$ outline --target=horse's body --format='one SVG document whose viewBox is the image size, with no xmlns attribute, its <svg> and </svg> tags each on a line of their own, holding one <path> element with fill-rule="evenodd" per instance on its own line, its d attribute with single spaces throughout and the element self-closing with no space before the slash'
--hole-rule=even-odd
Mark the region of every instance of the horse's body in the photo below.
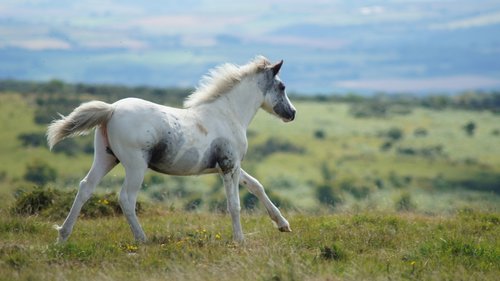
<svg viewBox="0 0 500 281">
<path fill-rule="evenodd" d="M 223 179 L 233 226 L 233 240 L 242 241 L 243 237 L 239 216 L 240 207 L 238 191 L 238 183 L 244 185 L 262 201 L 271 217 L 277 224 L 281 231 L 291 231 L 288 223 L 267 196 L 261 184 L 241 169 L 241 162 L 247 150 L 246 130 L 257 111 L 261 107 L 285 121 L 294 120 L 295 110 L 286 96 L 283 83 L 276 76 L 283 62 L 272 65 L 263 57 L 259 57 L 245 66 L 224 65 L 212 71 L 211 76 L 207 76 L 198 90 L 187 99 L 184 110 L 160 105 L 136 98 L 123 99 L 112 104 L 96 101 L 85 103 L 77 108 L 68 116 L 53 122 L 48 129 L 48 141 L 51 148 L 59 141 L 67 137 L 85 133 L 97 126 L 94 143 L 95 147 L 93 165 L 86 177 L 81 181 L 79 190 L 70 212 L 63 225 L 59 228 L 59 241 L 65 241 L 69 236 L 83 205 L 89 198 L 95 187 L 108 172 L 120 162 L 124 167 L 126 175 L 119 199 L 123 212 L 126 216 L 136 240 L 145 241 L 146 237 L 137 219 L 135 212 L 136 198 L 147 168 L 166 174 L 177 175 L 195 175 L 209 173 L 220 173 Z"/>
<path fill-rule="evenodd" d="M 123 159 L 131 146 L 141 149 L 141 156 L 147 160 L 148 167 L 158 172 L 173 175 L 195 175 L 216 172 L 216 149 L 222 149 L 226 146 L 231 146 L 238 155 L 243 155 L 246 148 L 244 138 L 239 134 L 235 134 L 230 130 L 231 124 L 216 122 L 211 117 L 215 112 L 208 113 L 189 109 L 180 110 L 155 104 L 140 99 L 130 98 L 116 102 L 113 114 L 115 118 L 110 119 L 107 125 L 109 144 L 118 159 Z"/>
</svg>

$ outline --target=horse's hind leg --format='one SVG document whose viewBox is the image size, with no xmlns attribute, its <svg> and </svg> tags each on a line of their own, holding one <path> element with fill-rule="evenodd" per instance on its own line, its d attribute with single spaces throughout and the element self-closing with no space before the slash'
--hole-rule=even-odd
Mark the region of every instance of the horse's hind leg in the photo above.
<svg viewBox="0 0 500 281">
<path fill-rule="evenodd" d="M 131 151 L 121 157 L 122 164 L 125 168 L 125 172 L 126 174 L 124 183 L 120 194 L 119 201 L 123 212 L 126 217 L 134 236 L 135 240 L 139 242 L 145 242 L 146 238 L 145 234 L 140 224 L 136 215 L 136 203 L 138 192 L 141 186 L 147 168 L 147 164 L 141 151 Z"/>
<path fill-rule="evenodd" d="M 80 183 L 78 192 L 68 215 L 62 226 L 56 226 L 56 228 L 59 232 L 58 242 L 65 242 L 71 233 L 75 223 L 85 202 L 89 199 L 94 189 L 101 180 L 117 163 L 116 158 L 112 155 L 106 152 L 107 143 L 104 136 L 103 136 L 100 128 L 97 128 L 95 132 L 94 145 L 94 160 L 91 169 L 85 177 Z"/>
<path fill-rule="evenodd" d="M 279 230 L 283 232 L 291 232 L 290 226 L 288 222 L 281 214 L 279 210 L 271 201 L 265 192 L 264 188 L 260 182 L 251 176 L 242 169 L 241 168 L 240 183 L 248 188 L 250 192 L 256 196 L 264 205 L 268 213 L 271 218 L 277 225 Z"/>
</svg>

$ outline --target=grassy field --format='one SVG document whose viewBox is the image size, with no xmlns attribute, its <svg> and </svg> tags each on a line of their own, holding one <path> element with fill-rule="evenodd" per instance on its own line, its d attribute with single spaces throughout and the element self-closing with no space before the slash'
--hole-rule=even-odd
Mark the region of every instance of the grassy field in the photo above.
<svg viewBox="0 0 500 281">
<path fill-rule="evenodd" d="M 500 149 L 496 149 L 500 141 L 500 137 L 491 133 L 500 127 L 500 116 L 485 112 L 471 112 L 455 110 L 437 111 L 419 108 L 414 109 L 411 114 L 386 118 L 354 118 L 348 114 L 349 106 L 345 104 L 323 104 L 308 102 L 297 104 L 298 112 L 296 123 L 284 125 L 271 119 L 265 113 L 260 113 L 250 128 L 257 131 L 253 146 L 269 137 L 269 131 L 306 148 L 306 153 L 292 155 L 285 153 L 276 153 L 267 158 L 265 162 L 250 166 L 264 182 L 272 188 L 273 184 L 282 181 L 291 181 L 284 188 L 277 191 L 285 195 L 293 190 L 300 192 L 311 191 L 300 196 L 293 194 L 289 198 L 302 198 L 303 204 L 297 205 L 307 208 L 314 191 L 309 183 L 320 183 L 322 179 L 322 166 L 326 165 L 337 181 L 354 179 L 361 184 L 373 186 L 373 182 L 378 179 L 391 186 L 391 176 L 402 178 L 408 177 L 412 180 L 394 189 L 378 191 L 386 197 L 389 193 L 396 194 L 405 189 L 421 199 L 434 201 L 436 191 L 445 192 L 447 196 L 454 196 L 459 206 L 463 203 L 462 197 L 465 193 L 474 192 L 474 188 L 464 189 L 460 182 L 475 181 L 479 189 L 482 183 L 485 190 L 498 194 L 500 190 Z M 386 140 L 382 135 L 393 127 L 402 131 L 403 136 L 390 151 L 381 151 L 381 147 Z M 407 147 L 416 150 L 437 147 L 442 146 L 442 153 L 430 156 L 397 153 L 397 147 Z M 475 135 L 471 138 L 465 135 L 462 126 L 471 120 L 479 124 Z M 427 184 L 437 179 L 443 179 L 452 185 L 445 190 Z M 498 211 L 498 198 L 489 204 L 482 200 L 478 207 L 492 208 Z M 414 131 L 423 127 L 427 132 L 426 136 L 415 136 Z M 324 132 L 324 138 L 315 138 L 314 134 L 318 131 Z M 426 211 L 436 210 L 431 208 Z"/>
<path fill-rule="evenodd" d="M 462 212 L 449 217 L 400 214 L 369 213 L 330 215 L 291 214 L 289 218 L 294 231 L 290 233 L 279 233 L 272 225 L 268 218 L 257 214 L 243 215 L 242 220 L 247 239 L 245 245 L 240 246 L 232 244 L 229 218 L 220 214 L 171 212 L 154 209 L 143 214 L 141 218 L 150 242 L 138 245 L 133 241 L 129 230 L 123 218 L 80 219 L 68 244 L 60 245 L 53 244 L 56 233 L 51 227 L 51 222 L 39 217 L 21 218 L 2 213 L 0 220 L 0 271 L 2 280 L 497 280 L 500 270 L 500 243 L 498 239 L 500 216 L 473 212 Z"/>
<path fill-rule="evenodd" d="M 500 140 L 500 135 L 493 133 L 500 131 L 500 116 L 489 112 L 454 110 L 439 111 L 420 108 L 414 108 L 410 114 L 393 116 L 385 118 L 354 118 L 349 113 L 349 104 L 335 103 L 297 102 L 298 113 L 296 121 L 285 124 L 263 112 L 258 114 L 249 130 L 249 152 L 242 166 L 257 178 L 277 197 L 292 203 L 294 208 L 304 211 L 317 211 L 316 187 L 326 184 L 338 189 L 342 183 L 349 183 L 355 187 L 367 190 L 369 196 L 355 198 L 344 187 L 340 195 L 344 201 L 337 209 L 356 207 L 363 209 L 376 207 L 385 211 L 393 208 L 395 199 L 402 193 L 409 193 L 421 212 L 447 211 L 452 212 L 467 207 L 498 211 L 500 187 L 500 149 L 496 149 Z M 33 101 L 14 94 L 2 94 L 0 98 L 0 123 L 3 129 L 0 135 L 2 162 L 0 160 L 1 194 L 12 202 L 12 191 L 28 184 L 23 180 L 28 164 L 40 160 L 56 170 L 58 174 L 57 181 L 48 185 L 74 189 L 91 166 L 92 154 L 67 155 L 63 153 L 51 153 L 45 145 L 37 147 L 23 147 L 18 139 L 20 134 L 33 132 L 44 134 L 46 124 L 37 125 L 33 122 L 36 105 Z M 160 194 L 165 205 L 183 206 L 185 202 L 172 195 L 172 190 L 181 190 L 191 198 L 207 199 L 206 193 L 212 193 L 219 182 L 216 176 L 182 178 L 168 177 L 150 173 L 146 176 L 145 189 L 141 196 L 148 200 Z M 97 191 L 106 192 L 118 189 L 123 179 L 123 169 L 119 165 L 105 179 Z M 393 130 L 400 131 L 401 138 L 391 143 L 392 147 L 386 150 L 381 149 L 388 141 L 387 132 Z M 463 129 L 464 125 L 471 120 L 478 125 L 473 136 L 467 136 Z M 259 154 L 259 149 L 272 147 L 273 140 L 276 149 L 265 155 Z M 88 136 L 77 141 L 90 143 L 93 136 Z M 206 199 L 200 207 L 207 209 L 208 203 Z M 425 135 L 416 135 L 417 130 L 425 131 Z M 218 196 L 223 197 L 222 190 L 217 190 Z"/>
<path fill-rule="evenodd" d="M 278 233 L 260 205 L 243 211 L 242 223 L 247 240 L 244 246 L 232 245 L 229 216 L 216 209 L 226 203 L 218 176 L 170 177 L 148 172 L 140 196 L 144 209 L 139 216 L 149 238 L 146 244 L 136 245 L 123 216 L 80 218 L 67 245 L 54 245 L 57 233 L 51 225 L 62 223 L 65 209 L 55 215 L 42 212 L 31 216 L 12 214 L 16 198 L 33 190 L 34 183 L 25 178 L 30 165 L 39 162 L 57 172 L 57 177 L 40 188 L 73 191 L 92 163 L 92 154 L 78 153 L 73 155 L 48 151 L 45 145 L 23 146 L 19 139 L 22 134 L 43 134 L 47 125 L 33 122 L 38 108 L 35 97 L 3 92 L 0 96 L 0 197 L 3 203 L 0 209 L 0 280 L 319 280 L 496 280 L 500 273 L 500 244 L 499 240 L 500 208 L 500 116 L 487 111 L 433 110 L 417 107 L 406 113 L 379 118 L 354 118 L 350 112 L 352 106 L 347 103 L 301 101 L 295 103 L 299 114 L 294 122 L 286 124 L 262 112 L 257 115 L 249 130 L 250 148 L 243 167 L 262 182 L 275 202 L 279 203 L 294 230 L 289 234 Z M 95 193 L 104 194 L 118 190 L 123 179 L 123 169 L 117 166 L 103 181 Z M 469 121 L 477 125 L 473 134 L 469 136 L 463 128 Z M 93 138 L 87 135 L 76 142 L 83 147 Z M 110 202 L 95 199 L 92 206 L 99 207 Z M 247 191 L 241 190 L 242 201 L 247 203 Z M 49 202 L 49 205 L 60 206 L 61 202 Z M 330 202 L 321 196 L 331 196 Z"/>
</svg>

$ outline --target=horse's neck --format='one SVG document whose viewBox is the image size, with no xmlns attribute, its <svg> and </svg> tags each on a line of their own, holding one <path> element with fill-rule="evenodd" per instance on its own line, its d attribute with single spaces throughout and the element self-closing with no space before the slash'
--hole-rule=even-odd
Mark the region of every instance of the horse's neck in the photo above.
<svg viewBox="0 0 500 281">
<path fill-rule="evenodd" d="M 261 106 L 263 101 L 263 96 L 259 92 L 258 86 L 250 81 L 243 79 L 240 84 L 234 87 L 231 91 L 220 97 L 210 106 L 216 106 L 218 111 L 226 113 L 229 117 L 237 120 L 231 120 L 237 122 L 246 129 L 249 125 L 258 110 Z"/>
</svg>

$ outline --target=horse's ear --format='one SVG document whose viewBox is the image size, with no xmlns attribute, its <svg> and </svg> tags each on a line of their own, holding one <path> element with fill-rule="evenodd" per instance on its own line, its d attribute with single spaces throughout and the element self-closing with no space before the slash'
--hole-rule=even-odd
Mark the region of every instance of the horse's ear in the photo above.
<svg viewBox="0 0 500 281">
<path fill-rule="evenodd" d="M 271 71 L 272 69 L 273 76 L 276 76 L 278 73 L 283 63 L 283 60 L 280 60 L 279 62 L 271 66 Z"/>
</svg>

